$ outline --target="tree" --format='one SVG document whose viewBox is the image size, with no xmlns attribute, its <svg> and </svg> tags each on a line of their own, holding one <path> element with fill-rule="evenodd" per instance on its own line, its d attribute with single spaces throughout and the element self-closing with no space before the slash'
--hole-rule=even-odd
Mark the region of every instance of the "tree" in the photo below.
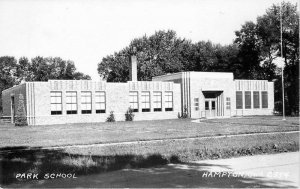
<svg viewBox="0 0 300 189">
<path fill-rule="evenodd" d="M 298 112 L 299 106 L 299 80 L 298 82 L 299 71 L 299 15 L 297 11 L 297 5 L 294 5 L 288 2 L 283 2 L 281 5 L 274 5 L 270 8 L 266 10 L 266 14 L 258 17 L 256 24 L 252 22 L 247 22 L 243 25 L 241 30 L 236 32 L 236 38 L 235 42 L 239 47 L 239 52 L 238 56 L 240 68 L 237 71 L 237 78 L 277 80 L 275 83 L 275 103 L 280 105 L 282 100 L 281 89 L 281 74 L 280 76 L 281 69 L 277 68 L 274 62 L 274 58 L 281 56 L 280 25 L 280 6 L 282 10 L 283 52 L 282 56 L 284 57 L 285 63 L 285 67 L 284 74 L 285 78 L 286 104 L 286 110 L 287 114 L 293 114 Z"/>
<path fill-rule="evenodd" d="M 270 67 L 269 70 L 273 70 L 273 75 L 269 74 L 273 79 L 276 78 L 278 82 L 274 83 L 277 88 L 275 90 L 275 100 L 278 104 L 278 101 L 282 101 L 281 88 L 281 74 L 275 75 L 276 71 L 276 67 L 273 63 L 273 56 L 275 53 L 275 57 L 281 56 L 280 43 L 280 5 L 282 10 L 282 20 L 283 52 L 282 56 L 284 57 L 285 61 L 284 75 L 286 96 L 286 110 L 287 114 L 292 114 L 299 113 L 299 79 L 298 81 L 299 73 L 299 14 L 297 11 L 297 5 L 294 5 L 288 2 L 284 2 L 279 5 L 274 5 L 266 11 L 266 14 L 257 18 L 257 28 L 261 45 L 261 56 L 265 59 L 264 64 Z M 281 71 L 277 69 L 277 74 Z"/>
<path fill-rule="evenodd" d="M 234 42 L 238 45 L 239 51 L 237 56 L 239 61 L 238 70 L 235 76 L 238 78 L 251 79 L 265 79 L 261 77 L 261 72 L 262 70 L 260 66 L 260 49 L 257 30 L 257 26 L 255 23 L 251 22 L 246 22 L 243 26 L 242 24 L 242 29 L 238 31 L 235 32 L 236 38 Z"/>
<path fill-rule="evenodd" d="M 138 80 L 151 80 L 153 76 L 182 71 L 224 71 L 233 72 L 236 79 L 265 79 L 270 81 L 276 79 L 280 81 L 279 70 L 274 63 L 274 58 L 280 55 L 280 28 L 279 5 L 274 5 L 266 10 L 266 14 L 257 17 L 257 23 L 249 21 L 242 25 L 241 29 L 235 32 L 236 37 L 233 44 L 223 46 L 218 44 L 214 44 L 209 41 L 201 41 L 194 43 L 185 39 L 178 38 L 175 31 L 170 30 L 166 31 L 159 31 L 152 35 L 134 39 L 129 45 L 122 50 L 106 57 L 98 64 L 98 72 L 100 76 L 108 81 L 121 82 L 126 82 L 129 78 L 129 51 L 133 46 L 137 48 L 138 72 Z M 287 100 L 287 113 L 298 112 L 299 106 L 299 82 L 298 77 L 299 73 L 298 69 L 299 65 L 299 16 L 297 10 L 297 6 L 290 3 L 282 2 L 283 34 L 283 56 L 285 59 L 285 85 Z M 275 101 L 279 101 L 281 98 L 280 82 L 275 82 Z"/>
<path fill-rule="evenodd" d="M 138 70 L 138 80 L 151 80 L 153 76 L 161 75 L 167 73 L 171 73 L 180 71 L 185 69 L 184 63 L 187 64 L 188 62 L 188 55 L 191 42 L 184 39 L 177 38 L 175 32 L 171 30 L 168 31 L 161 31 L 155 32 L 155 34 L 149 37 L 145 36 L 132 40 L 128 47 L 125 48 L 119 52 L 115 52 L 114 55 L 110 55 L 103 58 L 101 62 L 98 65 L 98 72 L 100 76 L 108 81 L 121 82 L 128 81 L 129 77 L 129 62 L 130 50 L 135 46 L 137 50 Z"/>
<path fill-rule="evenodd" d="M 43 57 L 38 56 L 32 59 L 31 58 L 31 62 L 28 66 L 28 72 L 31 75 L 26 78 L 26 81 L 47 81 L 50 79 L 62 79 L 69 80 L 78 79 L 76 80 L 83 79 L 91 79 L 91 77 L 80 72 L 77 72 L 76 69 L 74 62 L 70 60 L 64 60 L 59 57 L 47 57 L 45 58 Z"/>
<path fill-rule="evenodd" d="M 19 94 L 18 103 L 18 104 L 15 120 L 15 126 L 28 126 L 27 120 L 25 107 L 24 102 L 24 98 L 22 94 Z"/>
<path fill-rule="evenodd" d="M 15 76 L 16 76 L 17 70 L 17 62 L 15 58 L 10 56 L 2 56 L 4 57 L 0 57 L 0 92 L 1 90 L 0 96 L 2 99 L 2 91 L 15 85 L 19 83 L 18 82 Z M 2 100 L 0 100 L 0 111 L 2 111 Z"/>
<path fill-rule="evenodd" d="M 138 79 L 146 81 L 152 79 L 152 77 L 169 73 L 184 71 L 232 71 L 232 62 L 236 63 L 237 46 L 235 45 L 222 46 L 219 44 L 214 44 L 209 41 L 202 41 L 194 44 L 189 40 L 178 38 L 175 31 L 169 30 L 167 31 L 158 31 L 149 37 L 145 35 L 143 37 L 134 39 L 129 45 L 122 50 L 111 55 L 104 57 L 98 65 L 98 72 L 100 76 L 110 82 L 125 82 L 129 80 L 129 55 L 130 57 L 129 49 L 136 47 L 137 51 L 138 69 Z"/>
<path fill-rule="evenodd" d="M 30 62 L 27 57 L 22 57 L 17 61 L 14 57 L 8 56 L 0 57 L 0 90 L 1 92 L 6 89 L 19 84 L 23 81 L 47 81 L 50 79 L 60 79 L 71 80 L 76 79 L 74 80 L 86 79 L 90 80 L 91 78 L 90 76 L 80 72 L 77 72 L 74 62 L 70 60 L 64 60 L 59 57 L 43 57 L 39 56 L 32 58 Z M 0 100 L 0 111 L 2 111 L 2 100 Z M 2 94 L 0 93 L 0 99 Z"/>
</svg>

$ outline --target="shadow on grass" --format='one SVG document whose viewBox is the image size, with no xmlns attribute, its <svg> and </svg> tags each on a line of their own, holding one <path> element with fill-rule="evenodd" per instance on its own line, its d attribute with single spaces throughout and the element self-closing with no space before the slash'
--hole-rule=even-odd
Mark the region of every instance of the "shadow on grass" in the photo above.
<svg viewBox="0 0 300 189">
<path fill-rule="evenodd" d="M 202 178 L 202 175 L 208 171 L 210 167 L 217 166 L 229 169 L 229 167 L 213 164 L 202 164 L 186 163 L 180 162 L 177 156 L 166 157 L 159 154 L 151 154 L 146 156 L 129 154 L 127 155 L 102 156 L 82 155 L 65 153 L 63 149 L 52 149 L 30 148 L 19 146 L 21 147 L 0 148 L 0 186 L 9 187 L 24 187 L 28 188 L 33 187 L 124 187 L 272 187 L 277 186 L 278 182 L 282 183 L 286 181 L 267 181 L 263 178 L 244 178 L 240 177 L 208 178 Z M 43 176 L 52 173 L 57 174 L 61 173 L 68 174 L 76 174 L 76 179 L 71 180 L 59 178 L 47 180 Z M 24 174 L 30 173 L 39 175 L 37 180 L 16 178 L 17 174 Z M 287 183 L 284 187 L 293 187 Z M 134 180 L 134 182 L 130 182 L 130 178 Z"/>
</svg>

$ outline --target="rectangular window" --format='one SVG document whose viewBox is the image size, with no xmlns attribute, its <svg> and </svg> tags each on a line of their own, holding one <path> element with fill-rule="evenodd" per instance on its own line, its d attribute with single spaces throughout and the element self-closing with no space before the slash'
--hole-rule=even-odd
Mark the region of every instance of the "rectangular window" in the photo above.
<svg viewBox="0 0 300 189">
<path fill-rule="evenodd" d="M 263 91 L 261 92 L 262 96 L 262 108 L 268 108 L 268 92 L 267 91 Z"/>
<path fill-rule="evenodd" d="M 209 110 L 209 101 L 205 101 L 205 110 Z"/>
<path fill-rule="evenodd" d="M 77 114 L 77 92 L 66 92 L 66 110 L 67 114 Z"/>
<path fill-rule="evenodd" d="M 251 109 L 251 92 L 249 91 L 245 91 L 245 109 Z"/>
<path fill-rule="evenodd" d="M 142 111 L 143 112 L 150 112 L 150 92 L 142 92 L 141 95 Z"/>
<path fill-rule="evenodd" d="M 162 92 L 153 92 L 153 104 L 154 112 L 157 112 L 162 111 Z"/>
<path fill-rule="evenodd" d="M 243 98 L 242 91 L 236 91 L 236 109 L 243 109 Z"/>
<path fill-rule="evenodd" d="M 50 93 L 51 99 L 51 115 L 61 115 L 62 113 L 62 92 L 52 92 Z"/>
<path fill-rule="evenodd" d="M 226 97 L 226 109 L 229 110 L 231 109 L 231 102 L 230 97 Z"/>
<path fill-rule="evenodd" d="M 130 101 L 130 106 L 133 110 L 133 112 L 138 112 L 138 92 L 130 92 L 130 97 L 129 95 L 130 99 L 129 99 Z"/>
<path fill-rule="evenodd" d="M 215 101 L 211 101 L 211 107 L 212 105 L 211 109 L 214 110 L 215 110 Z"/>
<path fill-rule="evenodd" d="M 253 98 L 254 108 L 260 108 L 260 102 L 259 91 L 253 91 Z"/>
<path fill-rule="evenodd" d="M 81 113 L 84 114 L 91 114 L 92 110 L 92 101 L 91 103 L 92 96 L 91 92 L 81 92 Z"/>
<path fill-rule="evenodd" d="M 199 98 L 194 98 L 194 101 L 195 111 L 198 111 L 199 109 Z"/>
<path fill-rule="evenodd" d="M 173 111 L 173 92 L 165 92 L 165 111 Z"/>
<path fill-rule="evenodd" d="M 96 113 L 106 113 L 106 99 L 105 92 L 95 92 L 95 105 Z"/>
</svg>

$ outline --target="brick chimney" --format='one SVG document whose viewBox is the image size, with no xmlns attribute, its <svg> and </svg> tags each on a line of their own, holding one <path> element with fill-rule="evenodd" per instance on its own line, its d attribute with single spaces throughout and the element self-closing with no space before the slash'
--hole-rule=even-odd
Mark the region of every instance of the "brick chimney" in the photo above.
<svg viewBox="0 0 300 189">
<path fill-rule="evenodd" d="M 137 81 L 137 64 L 136 49 L 134 46 L 131 54 L 131 55 L 129 59 L 130 59 L 129 75 L 129 80 L 132 81 Z"/>
</svg>

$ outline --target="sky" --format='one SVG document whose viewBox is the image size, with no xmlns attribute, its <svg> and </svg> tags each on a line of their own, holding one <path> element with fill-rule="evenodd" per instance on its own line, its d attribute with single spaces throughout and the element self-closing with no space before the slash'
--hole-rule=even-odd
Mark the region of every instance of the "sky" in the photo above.
<svg viewBox="0 0 300 189">
<path fill-rule="evenodd" d="M 189 39 L 193 42 L 197 42 L 203 40 L 207 40 L 224 45 L 232 43 L 235 37 L 234 31 L 239 30 L 246 21 L 256 21 L 257 16 L 263 15 L 267 9 L 273 4 L 279 4 L 281 0 L 0 0 L 0 56 L 15 56 L 17 59 L 22 56 L 32 58 L 37 56 L 52 57 L 58 56 L 66 60 L 73 60 L 78 71 L 82 72 L 91 76 L 93 80 L 100 80 L 97 70 L 97 65 L 104 57 L 120 50 L 127 46 L 135 38 L 152 35 L 155 31 L 172 29 L 176 32 L 178 37 Z M 298 0 L 289 0 L 294 4 Z"/>
</svg>

